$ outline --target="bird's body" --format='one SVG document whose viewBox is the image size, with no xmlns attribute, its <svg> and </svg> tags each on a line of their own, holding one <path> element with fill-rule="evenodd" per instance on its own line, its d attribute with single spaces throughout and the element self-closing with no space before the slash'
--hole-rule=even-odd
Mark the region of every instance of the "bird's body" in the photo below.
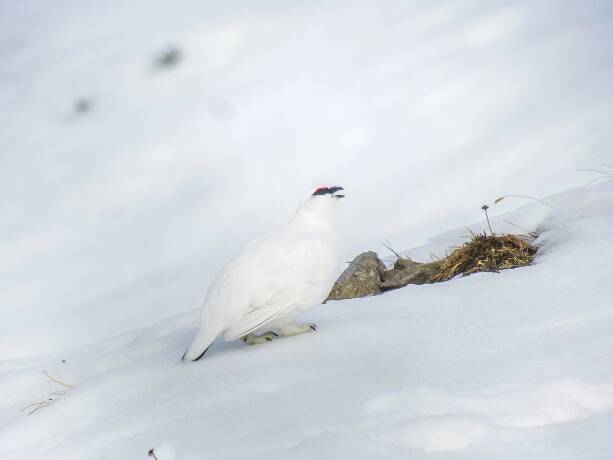
<svg viewBox="0 0 613 460">
<path fill-rule="evenodd" d="M 343 195 L 333 195 L 340 187 L 321 187 L 306 197 L 293 219 L 279 231 L 252 242 L 220 272 L 210 287 L 201 314 L 201 329 L 183 359 L 198 360 L 217 337 L 222 335 L 228 341 L 278 328 L 282 330 L 289 327 L 298 315 L 322 303 L 328 295 L 337 275 L 339 263 L 337 236 L 332 221 L 332 212 L 337 198 Z"/>
</svg>

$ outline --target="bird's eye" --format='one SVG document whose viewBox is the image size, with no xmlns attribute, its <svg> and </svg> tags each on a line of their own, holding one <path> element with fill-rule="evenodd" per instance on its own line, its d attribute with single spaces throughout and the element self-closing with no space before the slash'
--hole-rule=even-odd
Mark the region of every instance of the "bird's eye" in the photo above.
<svg viewBox="0 0 613 460">
<path fill-rule="evenodd" d="M 326 186 L 322 187 L 318 187 L 313 193 L 313 195 L 322 195 L 327 193 L 328 189 L 328 187 L 324 187 Z"/>
</svg>

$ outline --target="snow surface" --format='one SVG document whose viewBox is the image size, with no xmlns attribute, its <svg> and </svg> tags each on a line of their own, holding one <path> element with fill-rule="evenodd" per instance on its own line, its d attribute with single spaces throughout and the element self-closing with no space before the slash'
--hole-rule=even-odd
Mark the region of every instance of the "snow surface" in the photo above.
<svg viewBox="0 0 613 460">
<path fill-rule="evenodd" d="M 574 171 L 611 162 L 613 105 L 613 3 L 609 0 L 460 0 L 313 0 L 309 1 L 193 0 L 0 0 L 0 360 L 57 351 L 102 340 L 199 306 L 214 275 L 246 242 L 287 222 L 305 191 L 316 184 L 341 184 L 349 196 L 339 209 L 338 223 L 347 260 L 367 249 L 382 251 L 385 238 L 397 249 L 414 247 L 433 234 L 482 218 L 480 206 L 503 194 L 518 193 L 541 197 L 587 183 L 592 176 Z M 183 58 L 175 68 L 156 72 L 151 61 L 171 43 L 180 48 Z M 91 111 L 77 115 L 73 106 L 82 97 L 91 101 Z M 518 203 L 504 202 L 491 211 L 508 211 Z"/>
<path fill-rule="evenodd" d="M 493 221 L 494 229 L 507 220 L 538 228 L 540 249 L 535 265 L 498 273 L 481 273 L 435 285 L 411 286 L 376 297 L 328 303 L 307 316 L 318 324 L 318 332 L 249 347 L 239 342 L 216 343 L 201 362 L 186 364 L 179 359 L 195 333 L 198 319 L 196 311 L 165 319 L 145 328 L 62 353 L 0 363 L 0 457 L 4 459 L 145 459 L 152 447 L 162 460 L 279 458 L 283 459 L 344 458 L 529 459 L 613 459 L 613 282 L 613 181 L 594 186 L 579 188 L 548 198 L 555 209 L 540 218 L 536 203 Z M 61 388 L 43 375 L 42 370 L 75 387 L 29 417 L 20 410 Z M 466 230 L 459 229 L 445 237 L 451 243 Z M 432 249 L 438 251 L 444 238 L 433 238 Z"/>
</svg>

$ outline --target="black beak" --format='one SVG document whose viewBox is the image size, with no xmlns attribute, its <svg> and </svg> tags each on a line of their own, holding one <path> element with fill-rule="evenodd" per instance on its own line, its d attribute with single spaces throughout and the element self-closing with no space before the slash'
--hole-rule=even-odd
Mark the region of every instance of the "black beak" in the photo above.
<svg viewBox="0 0 613 460">
<path fill-rule="evenodd" d="M 313 196 L 324 195 L 328 194 L 336 198 L 342 198 L 345 196 L 343 195 L 335 195 L 336 191 L 344 190 L 343 187 L 337 186 L 334 186 L 330 187 L 321 187 L 316 190 L 313 194 Z"/>
<path fill-rule="evenodd" d="M 327 193 L 331 194 L 333 197 L 338 198 L 342 198 L 346 196 L 342 194 L 334 194 L 339 191 L 344 190 L 343 187 L 338 186 L 334 186 L 329 188 L 328 187 Z"/>
</svg>

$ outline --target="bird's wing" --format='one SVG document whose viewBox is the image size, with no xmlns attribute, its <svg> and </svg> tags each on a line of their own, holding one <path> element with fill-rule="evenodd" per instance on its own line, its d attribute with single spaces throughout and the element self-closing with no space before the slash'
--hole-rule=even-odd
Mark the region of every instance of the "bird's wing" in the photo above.
<svg viewBox="0 0 613 460">
<path fill-rule="evenodd" d="M 246 294 L 241 299 L 248 307 L 237 321 L 224 331 L 224 337 L 228 340 L 236 339 L 256 330 L 265 324 L 283 316 L 294 309 L 295 305 L 304 300 L 305 291 L 311 291 L 312 285 L 320 283 L 319 276 L 326 271 L 322 266 L 321 251 L 327 253 L 329 249 L 326 241 L 309 235 L 276 235 L 276 237 L 260 241 L 249 248 L 236 264 L 231 271 L 232 279 L 224 289 L 237 294 Z"/>
<path fill-rule="evenodd" d="M 271 321 L 282 316 L 293 308 L 291 305 L 283 307 L 276 305 L 268 305 L 268 306 L 252 310 L 251 312 L 243 317 L 240 322 L 224 332 L 224 336 L 226 340 L 234 340 L 242 337 L 254 331 Z"/>
</svg>

